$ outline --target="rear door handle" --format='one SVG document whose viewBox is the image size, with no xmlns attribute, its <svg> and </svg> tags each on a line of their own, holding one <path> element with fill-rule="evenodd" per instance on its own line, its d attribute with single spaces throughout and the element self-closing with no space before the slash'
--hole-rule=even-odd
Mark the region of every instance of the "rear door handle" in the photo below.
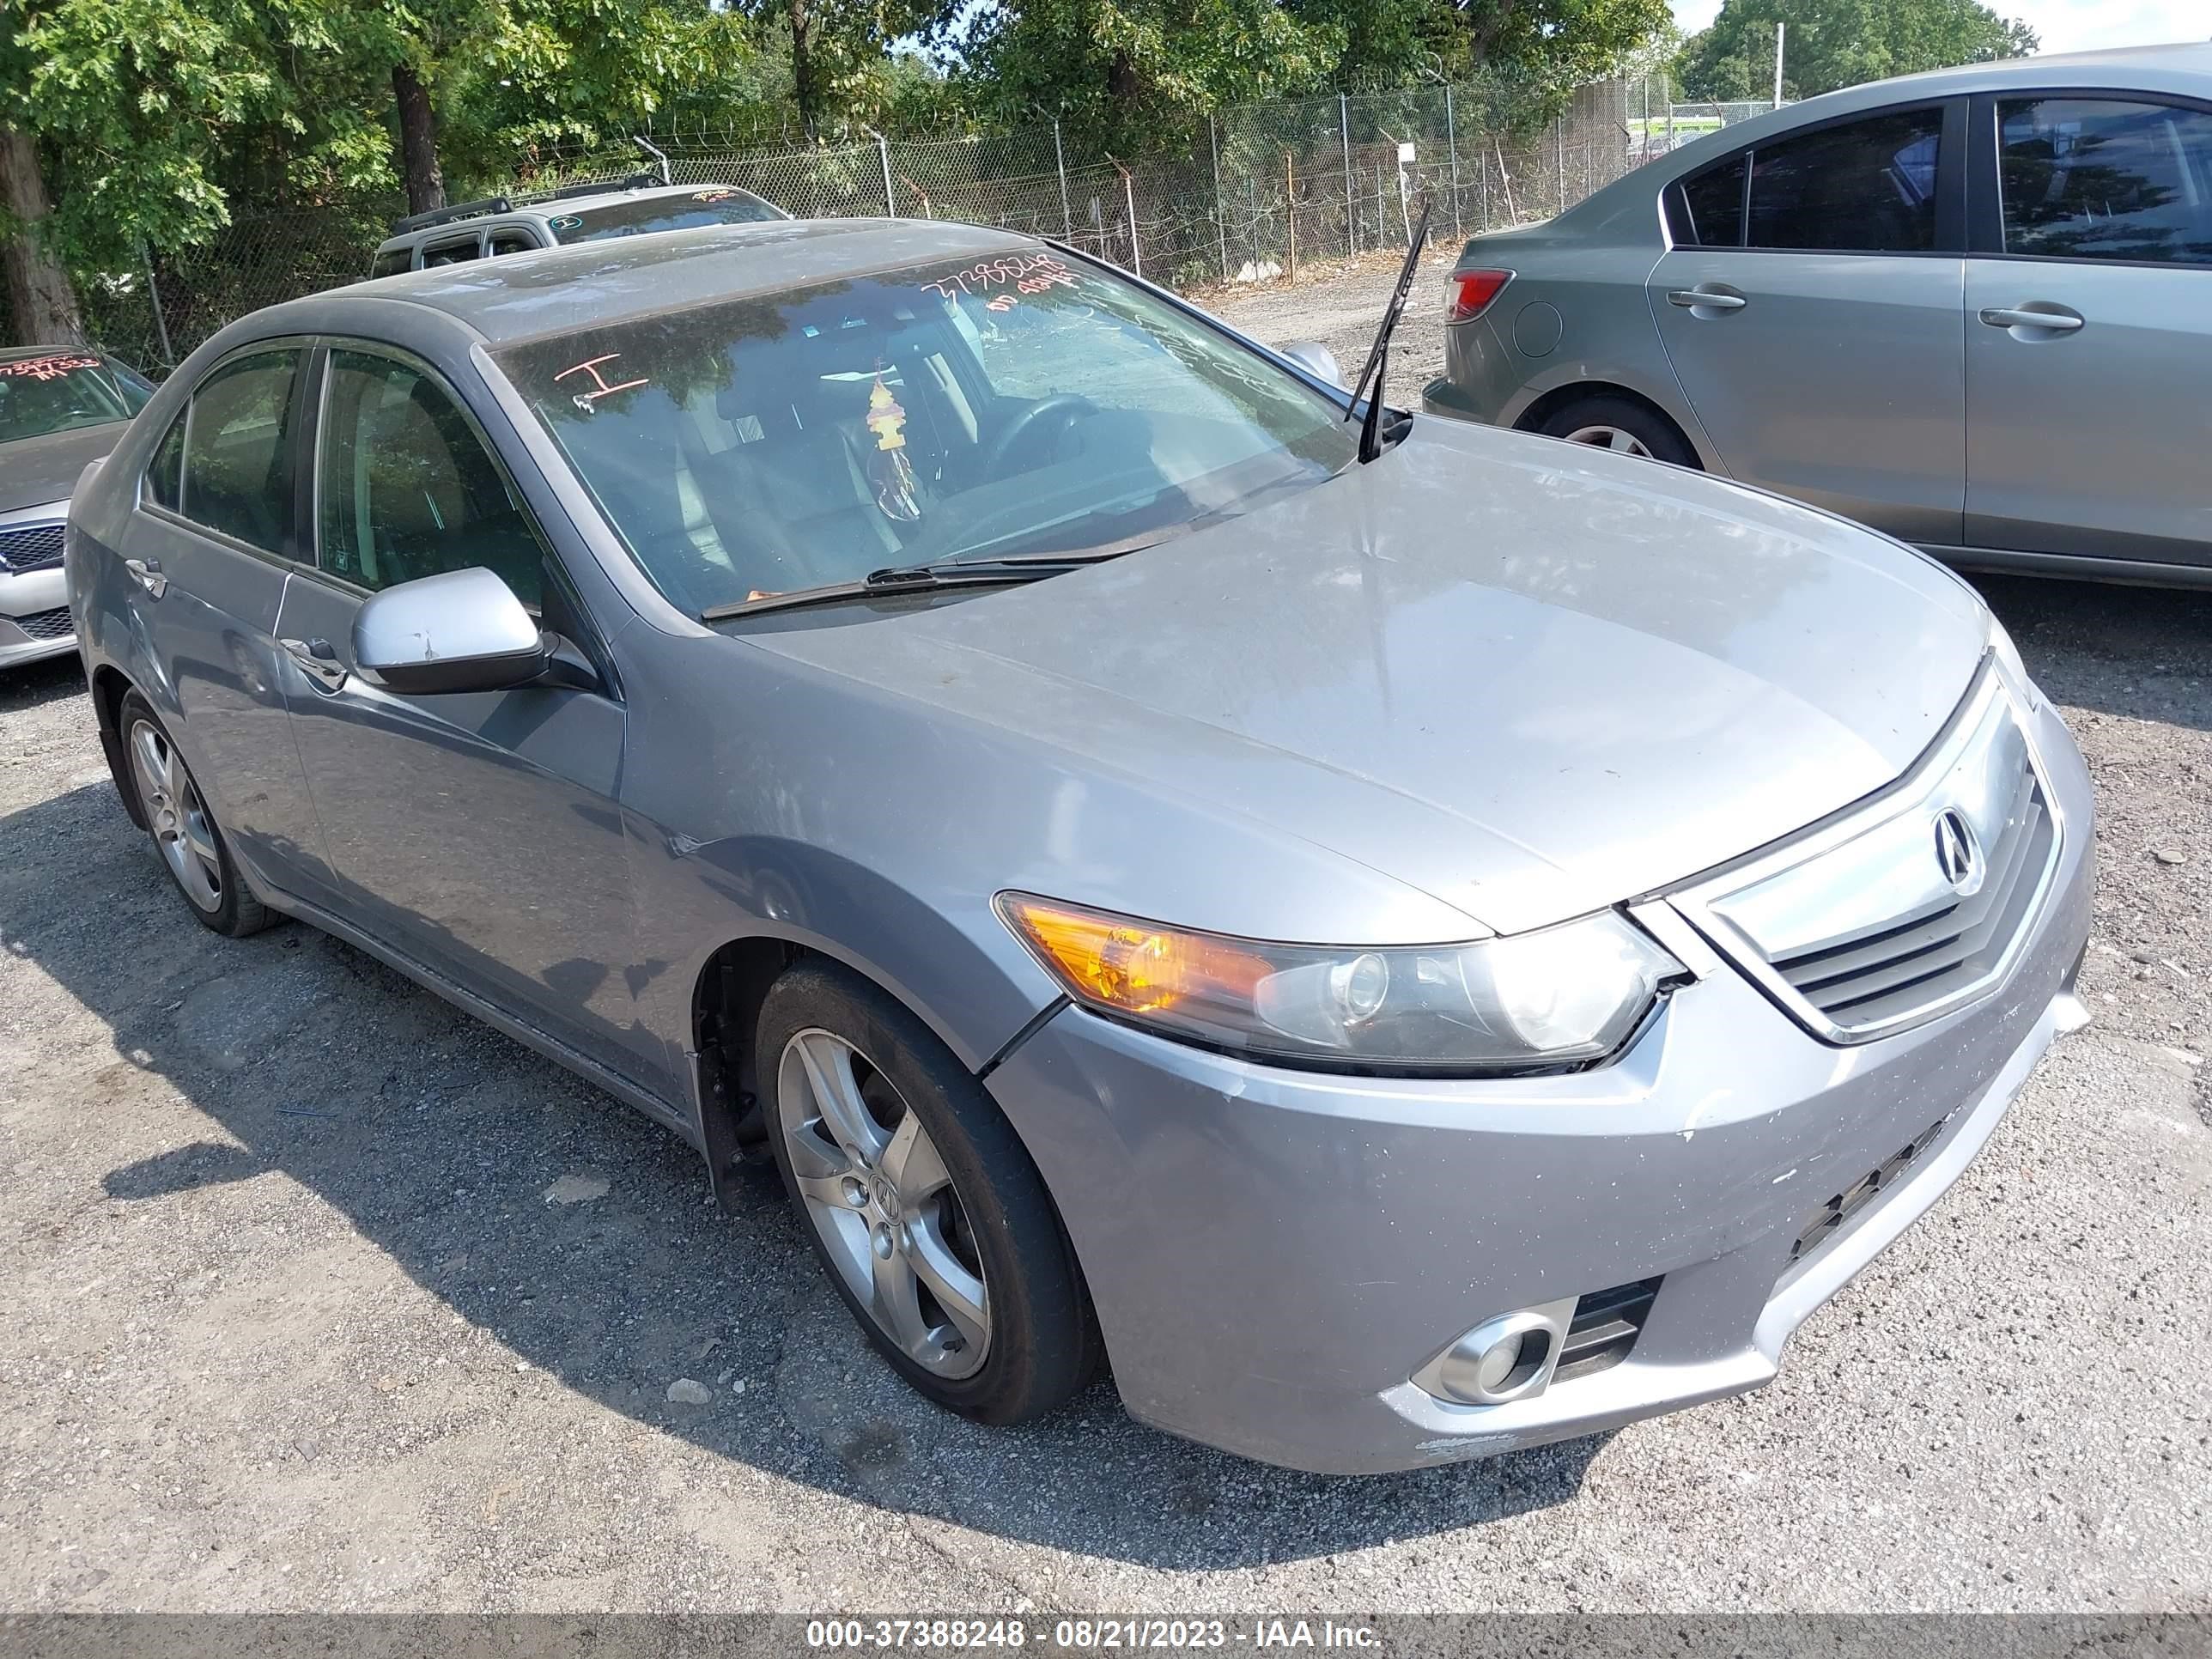
<svg viewBox="0 0 2212 1659">
<path fill-rule="evenodd" d="M 335 691 L 342 688 L 348 678 L 348 670 L 338 659 L 335 649 L 326 639 L 316 638 L 305 641 L 286 638 L 278 640 L 278 644 L 302 669 L 320 690 Z"/>
<path fill-rule="evenodd" d="M 143 560 L 132 558 L 125 560 L 125 566 L 129 574 L 155 599 L 161 598 L 166 591 L 167 581 L 158 560 Z"/>
<path fill-rule="evenodd" d="M 2085 320 L 2080 314 L 2062 308 L 2039 309 L 2026 307 L 1987 307 L 1978 311 L 1979 320 L 1986 325 L 2006 329 L 2024 328 L 2064 334 L 2077 331 L 2085 326 Z"/>
<path fill-rule="evenodd" d="M 1686 309 L 1704 308 L 1723 311 L 1731 311 L 1744 308 L 1747 302 L 1742 295 L 1723 291 L 1712 291 L 1694 289 L 1667 292 L 1666 297 L 1669 304 Z"/>
</svg>

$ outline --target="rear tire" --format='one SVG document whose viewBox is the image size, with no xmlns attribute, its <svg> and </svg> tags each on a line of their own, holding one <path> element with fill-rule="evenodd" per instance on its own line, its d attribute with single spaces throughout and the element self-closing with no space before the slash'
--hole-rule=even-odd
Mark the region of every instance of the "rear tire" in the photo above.
<svg viewBox="0 0 2212 1659">
<path fill-rule="evenodd" d="M 159 860 L 196 917 L 211 931 L 239 939 L 262 930 L 278 918 L 249 891 L 220 829 L 180 752 L 144 697 L 134 689 L 124 696 L 118 714 L 124 768 Z"/>
<path fill-rule="evenodd" d="M 1599 394 L 1575 399 L 1553 413 L 1534 428 L 1543 435 L 1696 469 L 1700 465 L 1696 452 L 1673 422 L 1644 405 L 1625 398 Z"/>
<path fill-rule="evenodd" d="M 786 970 L 769 990 L 760 1014 L 756 1053 L 771 1147 L 800 1223 L 836 1289 L 878 1352 L 920 1394 L 958 1413 L 993 1425 L 1027 1422 L 1066 1404 L 1095 1374 L 1100 1346 L 1086 1289 L 1042 1176 L 985 1090 L 914 1013 L 878 988 L 833 965 L 805 961 Z"/>
</svg>

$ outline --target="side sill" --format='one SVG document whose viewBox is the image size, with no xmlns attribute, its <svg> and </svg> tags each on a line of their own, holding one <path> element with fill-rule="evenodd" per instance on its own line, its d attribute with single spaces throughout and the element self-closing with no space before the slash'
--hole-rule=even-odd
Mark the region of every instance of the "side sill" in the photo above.
<svg viewBox="0 0 2212 1659">
<path fill-rule="evenodd" d="M 274 888 L 256 872 L 251 885 L 268 905 L 308 924 L 374 957 L 474 1018 L 582 1078 L 678 1134 L 689 1145 L 703 1154 L 705 1148 L 697 1124 L 690 1116 L 564 1042 L 516 1018 L 421 963 L 393 949 L 313 904 Z"/>
</svg>

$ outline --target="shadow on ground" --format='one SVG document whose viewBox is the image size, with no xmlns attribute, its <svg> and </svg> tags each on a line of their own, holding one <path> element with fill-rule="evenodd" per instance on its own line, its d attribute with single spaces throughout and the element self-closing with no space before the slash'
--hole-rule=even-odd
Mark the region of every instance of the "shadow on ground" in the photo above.
<svg viewBox="0 0 2212 1659">
<path fill-rule="evenodd" d="M 2044 579 L 1978 574 L 1971 579 L 2009 630 L 2031 672 L 2051 697 L 2062 704 L 2125 717 L 2212 729 L 2212 592 Z"/>
<path fill-rule="evenodd" d="M 924 1405 L 866 1350 L 805 1249 L 766 1166 L 750 1171 L 750 1201 L 732 1217 L 708 1206 L 699 1159 L 662 1129 L 339 943 L 296 923 L 234 942 L 198 927 L 105 785 L 85 785 L 0 820 L 0 945 L 44 971 L 107 1026 L 122 1060 L 167 1080 L 207 1121 L 179 1118 L 168 1150 L 113 1168 L 103 1183 L 111 1204 L 187 1204 L 210 1188 L 280 1172 L 317 1197 L 453 1311 L 586 1400 L 772 1474 L 1012 1539 L 1156 1567 L 1218 1570 L 1315 1557 L 1468 1527 L 1574 1498 L 1603 1438 L 1403 1476 L 1342 1481 L 1271 1469 L 1157 1434 L 1127 1419 L 1107 1382 L 1047 1423 L 1018 1431 L 984 1430 Z M 548 1188 L 572 1173 L 609 1183 L 605 1196 L 571 1204 L 549 1201 Z M 280 1304 L 297 1290 L 280 1250 L 257 1270 Z M 709 1405 L 671 1405 L 665 1390 L 679 1376 L 709 1384 Z M 316 1347 L 328 1295 L 303 1309 L 295 1343 Z M 62 1078 L 18 1081 L 58 1097 Z M 146 1318 L 173 1316 L 149 1294 Z M 347 1340 L 368 1346 L 357 1316 Z"/>
</svg>

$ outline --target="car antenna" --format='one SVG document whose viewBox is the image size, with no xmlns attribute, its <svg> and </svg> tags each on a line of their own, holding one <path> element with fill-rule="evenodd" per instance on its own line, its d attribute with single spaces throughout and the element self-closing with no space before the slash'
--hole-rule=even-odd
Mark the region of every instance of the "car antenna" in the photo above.
<svg viewBox="0 0 2212 1659">
<path fill-rule="evenodd" d="M 672 183 L 670 161 L 666 155 L 642 136 L 632 135 L 632 143 L 657 164 L 661 184 L 665 186 Z"/>
<path fill-rule="evenodd" d="M 1350 420 L 1364 392 L 1369 398 L 1362 428 L 1358 458 L 1362 464 L 1372 462 L 1382 453 L 1379 439 L 1380 422 L 1389 339 L 1402 314 L 1429 234 L 1433 203 L 1425 196 L 1423 216 L 1416 225 L 1392 297 L 1352 393 L 1345 418 Z"/>
</svg>

